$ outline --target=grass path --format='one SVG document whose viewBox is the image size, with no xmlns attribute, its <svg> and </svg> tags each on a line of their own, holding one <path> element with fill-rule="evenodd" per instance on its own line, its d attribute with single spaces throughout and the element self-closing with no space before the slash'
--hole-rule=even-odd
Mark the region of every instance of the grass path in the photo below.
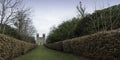
<svg viewBox="0 0 120 60">
<path fill-rule="evenodd" d="M 43 46 L 39 46 L 30 52 L 24 55 L 14 59 L 15 60 L 88 60 L 83 58 L 79 57 L 78 59 L 78 57 L 71 54 L 63 53 L 58 51 L 52 50 L 49 49 Z"/>
</svg>

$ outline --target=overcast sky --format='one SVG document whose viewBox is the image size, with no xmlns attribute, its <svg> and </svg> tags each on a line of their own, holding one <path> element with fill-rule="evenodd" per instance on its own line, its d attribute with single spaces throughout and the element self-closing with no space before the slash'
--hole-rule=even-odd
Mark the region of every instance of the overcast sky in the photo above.
<svg viewBox="0 0 120 60">
<path fill-rule="evenodd" d="M 51 27 L 53 26 L 57 26 L 61 23 L 66 20 L 68 20 L 74 17 L 76 17 L 77 13 L 76 7 L 79 3 L 79 1 L 82 1 L 82 4 L 85 6 L 88 13 L 91 13 L 95 10 L 95 4 L 97 8 L 96 9 L 102 9 L 104 7 L 108 7 L 110 4 L 110 6 L 120 4 L 120 0 L 24 0 L 25 4 L 25 6 L 31 8 L 32 12 L 30 13 L 32 13 L 31 18 L 33 21 L 33 23 L 37 31 L 41 36 L 42 34 L 43 33 L 48 34 L 50 30 Z M 95 3 L 96 1 L 96 5 Z"/>
</svg>

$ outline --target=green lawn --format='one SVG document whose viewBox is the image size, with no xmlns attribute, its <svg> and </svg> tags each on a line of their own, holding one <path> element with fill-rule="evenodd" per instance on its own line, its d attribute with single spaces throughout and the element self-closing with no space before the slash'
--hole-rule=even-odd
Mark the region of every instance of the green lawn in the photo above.
<svg viewBox="0 0 120 60">
<path fill-rule="evenodd" d="M 25 55 L 19 57 L 14 59 L 15 60 L 88 60 L 86 59 L 85 59 L 81 57 L 78 58 L 78 57 L 71 54 L 63 53 L 58 51 L 52 50 L 49 49 L 43 46 L 39 46 L 33 50 Z"/>
</svg>

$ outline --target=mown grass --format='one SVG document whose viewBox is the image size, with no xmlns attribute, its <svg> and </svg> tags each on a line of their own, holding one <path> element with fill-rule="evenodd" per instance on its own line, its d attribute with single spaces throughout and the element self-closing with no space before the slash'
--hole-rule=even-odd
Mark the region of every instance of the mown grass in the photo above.
<svg viewBox="0 0 120 60">
<path fill-rule="evenodd" d="M 14 59 L 15 60 L 88 60 L 83 58 L 82 57 L 74 56 L 74 55 L 61 52 L 53 50 L 51 50 L 43 46 L 38 46 L 38 47 L 25 55 L 19 57 Z"/>
</svg>

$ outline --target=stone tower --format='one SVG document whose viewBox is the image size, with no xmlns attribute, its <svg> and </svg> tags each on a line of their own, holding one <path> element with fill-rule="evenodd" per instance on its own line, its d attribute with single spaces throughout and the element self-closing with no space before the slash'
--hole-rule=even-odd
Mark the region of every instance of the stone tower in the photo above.
<svg viewBox="0 0 120 60">
<path fill-rule="evenodd" d="M 38 33 L 36 36 L 36 43 L 37 45 L 41 45 L 45 44 L 45 34 L 41 35 L 43 36 L 41 37 L 40 38 Z"/>
</svg>

